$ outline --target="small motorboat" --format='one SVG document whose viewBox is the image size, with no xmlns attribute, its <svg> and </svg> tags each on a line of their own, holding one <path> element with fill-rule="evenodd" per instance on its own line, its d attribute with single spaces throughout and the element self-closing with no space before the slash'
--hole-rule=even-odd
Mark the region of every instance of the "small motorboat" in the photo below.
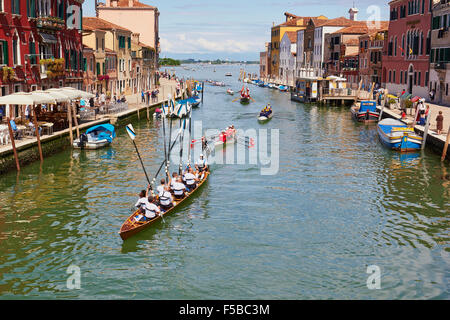
<svg viewBox="0 0 450 320">
<path fill-rule="evenodd" d="M 83 149 L 92 150 L 101 148 L 110 145 L 116 136 L 115 129 L 113 125 L 109 124 L 100 124 L 102 125 L 97 125 L 90 128 L 84 133 L 79 136 L 81 137 L 73 141 L 73 147 L 77 149 Z"/>
<path fill-rule="evenodd" d="M 201 102 L 201 98 L 198 96 L 194 96 L 185 100 L 190 103 L 193 108 L 197 108 Z"/>
<path fill-rule="evenodd" d="M 158 108 L 156 108 L 154 113 L 153 114 L 153 118 L 156 119 L 161 119 L 162 117 L 162 111 L 163 113 L 162 109 Z"/>
<path fill-rule="evenodd" d="M 273 115 L 273 112 L 271 108 L 267 112 L 265 109 L 267 108 L 264 108 L 260 113 L 258 117 L 258 121 L 262 122 L 267 121 L 271 119 Z"/>
<path fill-rule="evenodd" d="M 279 87 L 278 85 L 278 90 L 283 92 L 287 92 L 288 91 L 288 87 L 286 86 L 280 85 Z"/>
<path fill-rule="evenodd" d="M 386 146 L 391 149 L 396 150 L 402 152 L 412 152 L 420 150 L 423 142 L 423 138 L 415 133 L 413 128 L 408 126 L 404 123 L 400 121 L 395 119 L 388 118 L 379 122 L 377 126 L 377 131 L 381 142 Z"/>
<path fill-rule="evenodd" d="M 351 108 L 351 110 L 352 118 L 356 121 L 360 122 L 369 123 L 378 122 L 378 121 L 380 114 L 377 110 L 376 102 L 374 101 L 360 101 L 362 102 L 355 105 Z"/>
<path fill-rule="evenodd" d="M 234 95 L 234 91 L 232 89 L 228 89 L 227 92 L 227 94 L 232 95 Z"/>
</svg>

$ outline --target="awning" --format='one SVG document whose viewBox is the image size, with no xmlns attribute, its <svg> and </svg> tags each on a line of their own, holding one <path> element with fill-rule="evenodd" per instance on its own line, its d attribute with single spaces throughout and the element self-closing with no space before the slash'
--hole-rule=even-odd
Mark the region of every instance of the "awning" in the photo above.
<svg viewBox="0 0 450 320">
<path fill-rule="evenodd" d="M 57 40 L 55 36 L 51 34 L 41 33 L 40 34 L 43 43 L 56 44 L 57 42 Z"/>
</svg>

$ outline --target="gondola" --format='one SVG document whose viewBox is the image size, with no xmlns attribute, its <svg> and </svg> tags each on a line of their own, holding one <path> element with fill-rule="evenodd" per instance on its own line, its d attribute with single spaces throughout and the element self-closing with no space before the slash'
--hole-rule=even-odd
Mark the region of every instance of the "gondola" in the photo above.
<svg viewBox="0 0 450 320">
<path fill-rule="evenodd" d="M 142 231 L 149 227 L 153 224 L 161 219 L 165 216 L 174 211 L 185 201 L 193 195 L 196 191 L 202 187 L 202 186 L 207 180 L 211 172 L 205 172 L 203 179 L 199 182 L 196 188 L 191 192 L 186 194 L 184 198 L 180 200 L 174 200 L 174 206 L 168 210 L 162 213 L 162 216 L 158 215 L 150 221 L 146 221 L 142 222 L 140 221 L 136 221 L 135 217 L 141 215 L 140 210 L 136 210 L 122 225 L 119 232 L 121 239 L 125 240 Z"/>
</svg>

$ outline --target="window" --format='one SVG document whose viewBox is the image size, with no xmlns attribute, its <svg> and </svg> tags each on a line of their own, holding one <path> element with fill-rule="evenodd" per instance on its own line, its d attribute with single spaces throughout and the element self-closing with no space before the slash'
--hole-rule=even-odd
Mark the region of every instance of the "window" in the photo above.
<svg viewBox="0 0 450 320">
<path fill-rule="evenodd" d="M 20 57 L 20 42 L 18 38 L 19 37 L 17 37 L 13 39 L 13 64 L 15 65 L 19 65 L 21 64 Z"/>
<path fill-rule="evenodd" d="M 128 49 L 131 49 L 131 39 L 132 38 L 128 37 Z"/>
<path fill-rule="evenodd" d="M 106 39 L 102 38 L 102 48 L 103 52 L 105 49 L 105 40 Z"/>
<path fill-rule="evenodd" d="M 9 61 L 8 56 L 8 42 L 5 40 L 0 40 L 0 65 L 8 65 Z"/>
<path fill-rule="evenodd" d="M 421 72 L 418 72 L 418 85 L 421 86 Z"/>
<path fill-rule="evenodd" d="M 36 0 L 27 0 L 27 16 L 30 17 L 35 18 L 36 16 Z"/>
<path fill-rule="evenodd" d="M 414 85 L 417 85 L 417 72 L 414 72 Z"/>
<path fill-rule="evenodd" d="M 33 65 L 37 64 L 36 51 L 36 46 L 34 41 L 35 40 L 30 38 L 29 44 L 30 58 L 30 64 Z"/>
<path fill-rule="evenodd" d="M 429 79 L 429 74 L 428 70 L 425 74 L 425 86 L 428 87 Z"/>
<path fill-rule="evenodd" d="M 396 70 L 394 70 L 393 73 L 393 83 L 396 83 Z"/>
<path fill-rule="evenodd" d="M 20 0 L 11 0 L 11 13 L 13 14 L 20 15 Z"/>
<path fill-rule="evenodd" d="M 389 83 L 393 82 L 392 81 L 392 71 L 389 71 Z"/>
<path fill-rule="evenodd" d="M 400 71 L 400 84 L 404 83 L 403 82 L 403 71 Z"/>
</svg>

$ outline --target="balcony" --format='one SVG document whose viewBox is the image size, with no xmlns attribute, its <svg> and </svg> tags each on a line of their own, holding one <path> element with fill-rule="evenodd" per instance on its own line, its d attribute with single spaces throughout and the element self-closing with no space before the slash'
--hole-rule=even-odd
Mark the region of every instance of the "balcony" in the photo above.
<svg viewBox="0 0 450 320">
<path fill-rule="evenodd" d="M 42 16 L 36 18 L 36 24 L 37 28 L 47 29 L 52 30 L 60 30 L 65 28 L 65 21 L 62 19 L 55 17 L 46 17 Z"/>
</svg>

